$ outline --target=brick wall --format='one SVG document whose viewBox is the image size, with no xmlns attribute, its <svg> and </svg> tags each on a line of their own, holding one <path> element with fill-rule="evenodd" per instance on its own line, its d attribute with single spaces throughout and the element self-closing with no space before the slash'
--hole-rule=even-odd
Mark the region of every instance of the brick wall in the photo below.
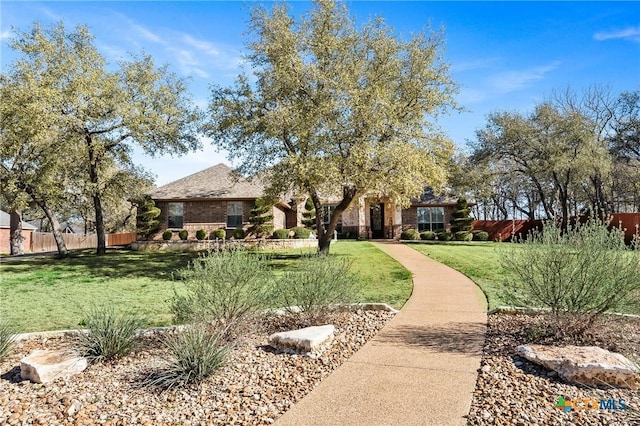
<svg viewBox="0 0 640 426">
<path fill-rule="evenodd" d="M 10 228 L 0 228 L 0 253 L 10 253 Z M 28 253 L 31 249 L 31 243 L 32 231 L 28 230 L 23 230 L 22 235 L 24 239 L 23 243 L 24 251 Z"/>
<path fill-rule="evenodd" d="M 413 229 L 418 229 L 417 206 L 413 206 L 402 210 L 402 230 Z M 446 231 L 450 231 L 450 222 L 452 218 L 453 206 L 444 206 L 444 223 Z"/>
</svg>

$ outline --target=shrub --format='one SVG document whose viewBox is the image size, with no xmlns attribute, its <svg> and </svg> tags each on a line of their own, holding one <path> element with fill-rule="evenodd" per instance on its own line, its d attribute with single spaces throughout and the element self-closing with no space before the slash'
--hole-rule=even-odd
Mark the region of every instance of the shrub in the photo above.
<svg viewBox="0 0 640 426">
<path fill-rule="evenodd" d="M 465 197 L 459 197 L 452 213 L 451 226 L 451 230 L 454 234 L 461 231 L 471 231 L 472 228 L 473 218 L 469 216 L 470 212 L 470 209 Z"/>
<path fill-rule="evenodd" d="M 188 238 L 188 231 L 183 229 L 179 231 L 178 235 L 181 240 L 186 241 Z"/>
<path fill-rule="evenodd" d="M 5 357 L 11 350 L 15 342 L 15 333 L 13 328 L 9 322 L 4 319 L 0 319 L 0 361 L 2 361 Z"/>
<path fill-rule="evenodd" d="M 281 291 L 285 306 L 298 308 L 308 320 L 312 322 L 321 321 L 326 315 L 330 304 L 346 303 L 355 301 L 361 286 L 357 276 L 350 271 L 351 264 L 345 259 L 323 256 L 310 256 L 301 259 L 296 270 L 286 272 L 281 279 L 282 286 Z"/>
<path fill-rule="evenodd" d="M 420 238 L 423 240 L 435 240 L 436 235 L 435 234 L 433 231 L 425 231 L 421 233 L 420 234 Z"/>
<path fill-rule="evenodd" d="M 271 305 L 273 290 L 273 275 L 264 257 L 241 250 L 233 250 L 207 254 L 195 260 L 178 274 L 184 281 L 186 292 L 182 294 L 175 293 L 171 303 L 171 309 L 177 322 L 195 321 L 214 322 L 221 322 L 228 326 L 240 321 Z"/>
<path fill-rule="evenodd" d="M 256 199 L 253 209 L 251 211 L 251 215 L 248 220 L 252 224 L 248 231 L 249 233 L 258 237 L 264 237 L 271 233 L 274 227 L 272 223 L 274 217 L 271 213 L 274 203 L 274 199 L 267 197 L 261 197 Z"/>
<path fill-rule="evenodd" d="M 290 230 L 294 233 L 293 239 L 307 239 L 310 237 L 311 233 L 311 229 L 303 227 L 295 227 Z"/>
<path fill-rule="evenodd" d="M 455 232 L 454 237 L 455 241 L 472 241 L 473 235 L 471 232 L 465 231 L 457 231 L 459 232 Z"/>
<path fill-rule="evenodd" d="M 302 222 L 304 226 L 310 229 L 315 229 L 316 225 L 316 211 L 312 200 L 309 196 L 305 203 L 304 210 L 302 213 L 303 218 Z"/>
<path fill-rule="evenodd" d="M 226 237 L 226 230 L 223 228 L 219 228 L 213 232 L 214 238 L 219 239 L 225 239 Z"/>
<path fill-rule="evenodd" d="M 232 235 L 234 239 L 244 239 L 246 234 L 243 228 L 237 228 L 233 230 Z"/>
<path fill-rule="evenodd" d="M 489 233 L 485 231 L 474 231 L 473 234 L 473 240 L 476 241 L 488 241 L 489 237 Z"/>
<path fill-rule="evenodd" d="M 227 358 L 230 348 L 224 341 L 220 333 L 212 333 L 203 325 L 198 325 L 174 334 L 168 334 L 163 338 L 162 343 L 168 350 L 170 357 L 167 361 L 166 367 L 148 377 L 147 384 L 165 389 L 199 383 L 212 375 L 223 366 Z"/>
<path fill-rule="evenodd" d="M 156 233 L 157 233 L 160 228 L 160 221 L 156 219 L 161 215 L 160 209 L 155 206 L 155 202 L 148 194 L 139 199 L 134 201 L 137 209 L 136 220 L 136 232 L 143 239 L 147 239 Z"/>
<path fill-rule="evenodd" d="M 521 306 L 550 308 L 556 333 L 573 333 L 580 336 L 590 327 L 598 316 L 605 312 L 618 310 L 637 311 L 640 306 L 640 252 L 631 250 L 625 246 L 623 231 L 616 229 L 609 230 L 606 223 L 594 218 L 583 224 L 578 224 L 563 231 L 560 226 L 552 222 L 543 223 L 542 232 L 531 232 L 527 239 L 519 241 L 516 245 L 500 246 L 501 262 L 504 269 L 512 274 L 513 278 L 505 288 L 508 301 Z"/>
<path fill-rule="evenodd" d="M 408 229 L 401 232 L 401 239 L 404 240 L 416 240 L 420 239 L 420 234 L 417 230 L 413 229 Z"/>
<path fill-rule="evenodd" d="M 77 345 L 81 353 L 92 364 L 108 360 L 112 360 L 126 356 L 136 348 L 139 342 L 135 332 L 144 325 L 144 320 L 130 313 L 117 314 L 112 306 L 95 307 L 89 312 L 83 322 L 88 332 L 78 332 Z"/>
<path fill-rule="evenodd" d="M 290 231 L 287 229 L 278 229 L 273 232 L 272 238 L 277 239 L 288 239 L 290 234 Z"/>
<path fill-rule="evenodd" d="M 196 231 L 196 239 L 199 240 L 203 240 L 205 239 L 207 234 L 205 230 L 204 229 L 200 229 Z"/>
<path fill-rule="evenodd" d="M 163 240 L 167 241 L 172 239 L 171 238 L 173 237 L 173 232 L 170 230 L 165 230 L 162 235 Z"/>
<path fill-rule="evenodd" d="M 449 232 L 444 231 L 436 234 L 438 240 L 441 241 L 450 241 L 452 238 L 452 234 Z"/>
</svg>

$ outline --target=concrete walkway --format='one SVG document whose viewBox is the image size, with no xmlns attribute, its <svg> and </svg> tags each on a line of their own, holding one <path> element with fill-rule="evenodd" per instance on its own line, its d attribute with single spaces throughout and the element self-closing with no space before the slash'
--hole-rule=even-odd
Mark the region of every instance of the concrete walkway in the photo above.
<svg viewBox="0 0 640 426">
<path fill-rule="evenodd" d="M 396 243 L 374 243 L 382 250 L 397 260 L 413 273 L 414 290 L 409 300 L 401 310 L 378 334 L 277 421 L 278 425 L 465 425 L 476 381 L 486 332 L 486 303 L 482 293 L 471 280 L 454 270 L 430 259 L 407 245 Z"/>
</svg>

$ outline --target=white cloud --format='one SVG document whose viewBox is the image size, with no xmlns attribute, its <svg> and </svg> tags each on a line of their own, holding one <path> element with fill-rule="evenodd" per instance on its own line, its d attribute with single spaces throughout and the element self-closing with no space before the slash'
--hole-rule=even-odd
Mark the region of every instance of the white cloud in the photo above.
<svg viewBox="0 0 640 426">
<path fill-rule="evenodd" d="M 188 34 L 183 34 L 182 38 L 185 43 L 190 46 L 194 47 L 201 52 L 212 57 L 217 58 L 220 56 L 220 52 L 213 43 L 203 40 L 199 40 Z"/>
<path fill-rule="evenodd" d="M 3 40 L 9 39 L 12 35 L 11 31 L 9 30 L 2 30 L 0 33 L 0 39 Z"/>
<path fill-rule="evenodd" d="M 131 22 L 131 27 L 144 39 L 157 43 L 162 44 L 166 44 L 162 38 L 153 32 L 141 25 Z"/>
<path fill-rule="evenodd" d="M 615 39 L 619 39 L 628 40 L 634 42 L 640 43 L 640 27 L 630 27 L 625 29 L 613 31 L 601 31 L 594 34 L 594 39 L 600 41 L 610 40 Z"/>
<path fill-rule="evenodd" d="M 483 58 L 485 59 L 480 59 L 455 63 L 455 62 L 451 64 L 451 72 L 458 72 L 488 68 L 489 67 L 496 63 L 497 59 L 495 58 Z"/>
<path fill-rule="evenodd" d="M 490 79 L 490 83 L 493 88 L 502 94 L 514 92 L 528 87 L 537 81 L 542 80 L 546 77 L 546 75 L 557 68 L 560 62 L 555 62 L 550 64 L 522 70 L 516 70 L 506 71 L 496 74 Z"/>
</svg>

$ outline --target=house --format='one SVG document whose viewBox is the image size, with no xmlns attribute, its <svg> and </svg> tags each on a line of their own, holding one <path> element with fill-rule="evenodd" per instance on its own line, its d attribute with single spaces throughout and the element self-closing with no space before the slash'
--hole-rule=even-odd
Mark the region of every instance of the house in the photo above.
<svg viewBox="0 0 640 426">
<path fill-rule="evenodd" d="M 10 214 L 0 210 L 0 253 L 10 253 Z M 24 245 L 25 251 L 29 251 L 31 247 L 32 234 L 37 228 L 29 223 L 22 221 L 22 235 L 24 239 Z"/>
<path fill-rule="evenodd" d="M 186 229 L 192 238 L 199 228 L 210 232 L 219 228 L 246 228 L 250 226 L 248 219 L 256 199 L 264 194 L 265 183 L 258 180 L 250 180 L 235 176 L 233 171 L 222 163 L 158 188 L 150 194 L 160 211 L 161 232 L 167 229 L 175 230 Z M 427 230 L 438 231 L 450 229 L 449 221 L 457 199 L 434 195 L 430 188 L 426 188 L 420 199 L 413 200 L 410 207 L 402 209 L 387 197 L 376 197 L 364 196 L 354 201 L 349 209 L 344 212 L 337 228 L 338 232 L 346 237 L 372 239 L 398 239 L 403 230 L 411 228 L 421 231 Z M 297 202 L 280 200 L 272 209 L 274 229 L 279 229 L 300 226 L 304 204 L 304 199 Z M 324 222 L 328 223 L 339 200 L 328 197 L 324 201 Z"/>
<path fill-rule="evenodd" d="M 161 226 L 160 233 L 167 229 L 178 231 L 185 228 L 189 233 L 189 237 L 193 238 L 197 230 L 202 229 L 210 233 L 220 228 L 231 229 L 241 228 L 246 229 L 250 226 L 248 219 L 257 199 L 264 194 L 265 184 L 257 179 L 250 180 L 236 175 L 227 165 L 219 164 L 155 189 L 150 195 L 161 212 L 159 219 Z M 273 223 L 274 229 L 291 228 L 298 224 L 296 212 L 284 200 L 279 200 L 269 213 L 274 216 Z"/>
</svg>

